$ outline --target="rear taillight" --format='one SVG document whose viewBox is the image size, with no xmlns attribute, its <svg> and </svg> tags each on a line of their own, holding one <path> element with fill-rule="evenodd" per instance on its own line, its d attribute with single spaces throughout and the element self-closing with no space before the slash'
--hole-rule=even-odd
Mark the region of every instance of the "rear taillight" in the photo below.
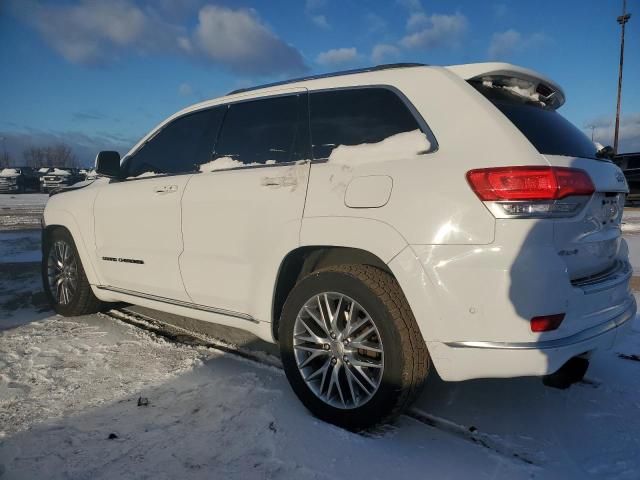
<svg viewBox="0 0 640 480">
<path fill-rule="evenodd" d="M 544 332 L 556 330 L 560 325 L 564 319 L 565 315 L 563 312 L 562 314 L 558 314 L 542 316 L 535 317 L 531 319 L 530 323 L 532 332 Z"/>
<path fill-rule="evenodd" d="M 472 189 L 497 217 L 525 217 L 568 216 L 576 214 L 586 202 L 595 189 L 590 177 L 584 170 L 560 167 L 515 166 L 517 167 L 501 167 L 471 170 L 467 174 L 467 179 Z"/>
</svg>

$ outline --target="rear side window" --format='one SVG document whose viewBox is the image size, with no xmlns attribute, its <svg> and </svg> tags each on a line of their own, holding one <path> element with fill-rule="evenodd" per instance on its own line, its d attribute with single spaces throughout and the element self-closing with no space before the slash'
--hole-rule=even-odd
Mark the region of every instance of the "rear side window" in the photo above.
<svg viewBox="0 0 640 480">
<path fill-rule="evenodd" d="M 556 111 L 525 99 L 502 89 L 477 85 L 473 85 L 495 105 L 527 138 L 539 152 L 543 154 L 590 158 L 596 158 L 596 147 L 584 133 Z"/>
<path fill-rule="evenodd" d="M 239 167 L 243 165 L 289 162 L 300 159 L 300 154 L 296 148 L 298 133 L 298 95 L 293 95 L 230 104 L 216 147 L 216 162 L 220 162 L 220 158 L 227 157 L 227 166 L 233 166 L 236 162 Z"/>
<path fill-rule="evenodd" d="M 404 103 L 393 91 L 383 88 L 360 88 L 310 93 L 311 136 L 314 159 L 327 159 L 334 148 L 340 145 L 358 145 L 368 143 L 376 143 L 396 134 L 420 129 L 415 118 Z"/>
<path fill-rule="evenodd" d="M 199 165 L 210 161 L 218 131 L 226 110 L 226 106 L 204 110 L 186 115 L 175 120 L 164 127 L 132 156 L 127 159 L 124 168 L 127 177 L 135 177 L 148 172 L 153 173 L 167 173 L 171 174 L 197 171 Z"/>
</svg>

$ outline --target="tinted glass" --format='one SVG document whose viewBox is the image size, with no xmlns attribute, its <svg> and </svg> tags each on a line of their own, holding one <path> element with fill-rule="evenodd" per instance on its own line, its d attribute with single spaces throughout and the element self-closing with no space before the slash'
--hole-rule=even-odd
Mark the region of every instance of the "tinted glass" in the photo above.
<svg viewBox="0 0 640 480">
<path fill-rule="evenodd" d="M 210 161 L 215 141 L 226 107 L 218 107 L 201 111 L 178 118 L 163 128 L 145 145 L 126 161 L 125 168 L 126 176 L 134 177 L 146 172 L 163 173 L 180 173 L 196 171 L 199 165 Z"/>
<path fill-rule="evenodd" d="M 391 90 L 380 88 L 361 88 L 311 93 L 310 98 L 311 136 L 314 159 L 327 158 L 335 147 L 342 145 L 357 145 L 367 143 L 376 143 L 396 134 L 416 130 L 420 128 L 415 118 L 401 99 Z"/>
<path fill-rule="evenodd" d="M 286 96 L 246 102 L 231 104 L 225 119 L 216 147 L 216 157 L 229 157 L 244 164 L 261 164 L 273 162 L 277 163 L 293 161 L 300 159 L 300 155 L 296 146 L 296 141 L 298 121 L 298 96 Z"/>
<path fill-rule="evenodd" d="M 587 158 L 595 158 L 596 147 L 583 132 L 554 110 L 546 108 L 538 104 L 526 100 L 501 89 L 476 85 L 477 89 L 484 95 L 521 131 L 540 153 L 544 154 L 569 156 Z"/>
</svg>

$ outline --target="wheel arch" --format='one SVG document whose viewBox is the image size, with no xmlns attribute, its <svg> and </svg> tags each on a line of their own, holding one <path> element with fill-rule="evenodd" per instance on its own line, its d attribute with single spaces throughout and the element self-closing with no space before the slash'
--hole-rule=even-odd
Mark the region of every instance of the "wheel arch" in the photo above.
<svg viewBox="0 0 640 480">
<path fill-rule="evenodd" d="M 100 283 L 88 249 L 75 218 L 68 212 L 62 210 L 46 211 L 46 224 L 43 229 L 42 238 L 43 259 L 44 257 L 45 238 L 57 229 L 62 229 L 67 231 L 73 240 L 81 260 L 84 271 L 90 284 L 95 285 Z"/>
<path fill-rule="evenodd" d="M 272 335 L 274 340 L 278 342 L 278 332 L 280 317 L 287 297 L 298 281 L 310 273 L 320 269 L 336 265 L 353 264 L 371 265 L 384 271 L 394 276 L 393 272 L 381 258 L 367 250 L 352 247 L 332 245 L 307 245 L 290 251 L 282 260 L 275 283 L 272 306 Z"/>
</svg>

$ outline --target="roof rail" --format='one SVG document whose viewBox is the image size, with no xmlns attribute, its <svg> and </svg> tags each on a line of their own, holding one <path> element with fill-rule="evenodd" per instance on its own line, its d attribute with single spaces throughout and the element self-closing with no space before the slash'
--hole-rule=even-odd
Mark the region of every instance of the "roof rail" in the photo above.
<svg viewBox="0 0 640 480">
<path fill-rule="evenodd" d="M 390 64 L 385 64 L 369 67 L 314 75 L 265 84 L 246 88 L 237 89 L 230 92 L 226 95 L 230 95 L 247 92 L 265 88 L 283 85 L 303 81 L 334 77 L 376 71 L 399 68 L 404 68 L 426 66 L 426 64 L 418 63 L 392 63 Z"/>
</svg>

